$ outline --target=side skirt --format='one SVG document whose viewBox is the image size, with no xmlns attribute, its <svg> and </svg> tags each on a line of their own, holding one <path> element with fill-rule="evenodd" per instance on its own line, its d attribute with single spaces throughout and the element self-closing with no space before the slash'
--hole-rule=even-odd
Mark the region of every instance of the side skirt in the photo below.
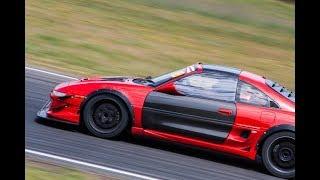
<svg viewBox="0 0 320 180">
<path fill-rule="evenodd" d="M 165 133 L 153 130 L 147 130 L 142 128 L 132 127 L 131 131 L 133 135 L 149 137 L 164 140 L 171 141 L 184 144 L 191 145 L 215 151 L 219 151 L 225 153 L 227 153 L 243 157 L 248 159 L 255 160 L 256 158 L 256 154 L 252 154 L 252 152 L 243 150 L 238 148 L 223 144 L 217 144 L 204 141 L 186 137 L 181 136 L 167 133 Z"/>
</svg>

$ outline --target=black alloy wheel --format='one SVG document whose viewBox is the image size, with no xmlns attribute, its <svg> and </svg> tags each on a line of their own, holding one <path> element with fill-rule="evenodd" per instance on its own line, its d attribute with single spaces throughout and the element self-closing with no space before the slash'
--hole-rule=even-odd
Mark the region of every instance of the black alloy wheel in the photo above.
<svg viewBox="0 0 320 180">
<path fill-rule="evenodd" d="M 84 123 L 88 130 L 94 135 L 98 137 L 105 138 L 113 138 L 118 136 L 125 130 L 128 125 L 129 121 L 129 115 L 127 107 L 121 99 L 113 95 L 107 94 L 98 95 L 93 97 L 86 103 L 82 114 Z"/>
<path fill-rule="evenodd" d="M 295 176 L 295 134 L 292 132 L 288 132 L 284 131 L 286 132 L 282 132 L 271 135 L 265 142 L 263 145 L 262 153 L 262 157 L 263 163 L 267 170 L 272 174 L 279 177 L 284 178 L 294 178 Z"/>
</svg>

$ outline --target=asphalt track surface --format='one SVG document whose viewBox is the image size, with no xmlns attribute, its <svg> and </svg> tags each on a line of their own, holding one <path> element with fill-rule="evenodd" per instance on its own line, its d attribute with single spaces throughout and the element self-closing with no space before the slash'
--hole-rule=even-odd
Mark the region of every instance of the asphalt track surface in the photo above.
<svg viewBox="0 0 320 180">
<path fill-rule="evenodd" d="M 121 170 L 146 176 L 161 179 L 196 179 L 194 180 L 223 179 L 279 179 L 270 175 L 259 165 L 251 161 L 206 150 L 188 147 L 182 145 L 142 138 L 125 137 L 119 140 L 107 140 L 94 137 L 82 131 L 76 126 L 36 119 L 36 113 L 45 103 L 49 99 L 48 95 L 53 88 L 59 83 L 66 81 L 71 81 L 68 78 L 42 72 L 26 69 L 25 72 L 25 115 L 25 139 L 26 149 L 32 150 L 72 159 Z M 92 167 L 85 167 L 90 170 L 97 171 Z M 48 160 L 48 158 L 42 158 L 42 160 Z M 137 178 L 128 178 L 132 180 Z M 37 158 L 35 154 L 33 158 Z"/>
</svg>

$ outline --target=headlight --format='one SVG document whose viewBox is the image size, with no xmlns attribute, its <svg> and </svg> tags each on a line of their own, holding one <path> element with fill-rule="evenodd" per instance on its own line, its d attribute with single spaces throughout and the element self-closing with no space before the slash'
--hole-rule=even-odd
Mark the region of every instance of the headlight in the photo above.
<svg viewBox="0 0 320 180">
<path fill-rule="evenodd" d="M 52 96 L 61 97 L 66 97 L 67 95 L 68 94 L 64 93 L 53 90 L 52 92 Z"/>
</svg>

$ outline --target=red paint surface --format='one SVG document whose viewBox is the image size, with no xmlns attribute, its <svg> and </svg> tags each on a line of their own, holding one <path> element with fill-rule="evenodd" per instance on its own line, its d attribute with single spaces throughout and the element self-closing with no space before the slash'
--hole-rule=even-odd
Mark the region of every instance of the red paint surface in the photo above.
<svg viewBox="0 0 320 180">
<path fill-rule="evenodd" d="M 231 153 L 251 159 L 255 159 L 257 151 L 256 145 L 261 136 L 270 128 L 282 124 L 289 124 L 295 126 L 295 103 L 294 103 L 283 97 L 265 84 L 265 79 L 260 76 L 244 71 L 240 74 L 239 79 L 248 83 L 256 87 L 266 94 L 280 105 L 280 109 L 261 107 L 240 103 L 236 103 L 237 110 L 234 125 L 227 138 L 223 143 L 216 143 L 205 140 L 186 137 L 179 135 L 144 129 L 142 127 L 142 114 L 143 104 L 148 93 L 154 90 L 177 94 L 173 85 L 174 81 L 182 77 L 195 73 L 202 73 L 201 65 L 197 71 L 176 78 L 156 88 L 133 83 L 131 78 L 123 82 L 111 81 L 105 81 L 97 77 L 86 80 L 63 83 L 57 86 L 54 90 L 61 92 L 66 93 L 72 97 L 62 100 L 51 95 L 52 103 L 50 110 L 46 113 L 51 117 L 78 124 L 80 120 L 80 106 L 87 96 L 98 90 L 105 89 L 109 89 L 117 91 L 126 97 L 129 101 L 133 109 L 134 117 L 133 121 L 132 134 L 153 137 L 201 147 Z M 240 135 L 245 129 L 251 132 L 248 138 L 242 138 Z"/>
</svg>

